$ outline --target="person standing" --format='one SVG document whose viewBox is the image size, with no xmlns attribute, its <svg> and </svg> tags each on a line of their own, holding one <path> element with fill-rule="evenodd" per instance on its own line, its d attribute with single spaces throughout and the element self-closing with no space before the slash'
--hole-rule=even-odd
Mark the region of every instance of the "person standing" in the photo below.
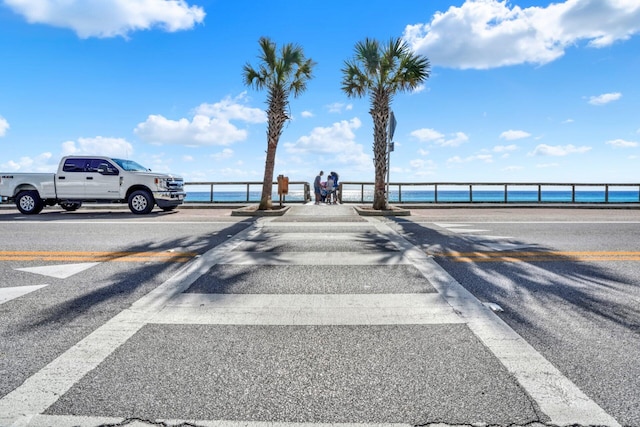
<svg viewBox="0 0 640 427">
<path fill-rule="evenodd" d="M 328 176 L 325 188 L 326 188 L 326 200 L 327 204 L 331 204 L 332 202 L 334 191 L 334 176 L 332 171 Z"/>
<path fill-rule="evenodd" d="M 323 173 L 322 169 L 316 177 L 314 182 L 315 202 L 316 205 L 319 205 L 321 200 L 321 178 L 323 174 Z"/>
<path fill-rule="evenodd" d="M 339 185 L 338 181 L 339 177 L 337 173 L 335 172 L 330 172 L 333 177 L 333 187 L 332 192 L 333 200 L 333 204 L 337 204 L 338 202 L 338 191 Z"/>
</svg>

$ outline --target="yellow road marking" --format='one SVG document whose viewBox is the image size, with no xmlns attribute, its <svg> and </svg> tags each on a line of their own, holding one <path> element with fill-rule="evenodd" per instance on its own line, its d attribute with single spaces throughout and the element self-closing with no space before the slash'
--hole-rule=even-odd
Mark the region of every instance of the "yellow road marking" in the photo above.
<svg viewBox="0 0 640 427">
<path fill-rule="evenodd" d="M 198 254 L 194 252 L 158 252 L 146 251 L 142 252 L 124 251 L 111 252 L 101 251 L 89 251 L 85 252 L 73 251 L 0 251 L 0 261 L 51 261 L 62 262 L 66 261 L 81 262 L 187 262 Z"/>
<path fill-rule="evenodd" d="M 438 253 L 428 253 L 437 257 L 444 257 L 456 262 L 530 262 L 573 261 L 640 261 L 640 252 L 636 251 L 528 251 L 524 252 L 460 252 Z"/>
</svg>

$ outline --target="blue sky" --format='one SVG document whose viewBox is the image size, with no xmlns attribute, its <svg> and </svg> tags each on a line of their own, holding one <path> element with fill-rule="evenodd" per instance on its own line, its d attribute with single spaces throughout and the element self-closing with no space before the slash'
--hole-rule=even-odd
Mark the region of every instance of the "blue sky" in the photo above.
<svg viewBox="0 0 640 427">
<path fill-rule="evenodd" d="M 391 182 L 565 182 L 624 183 L 640 181 L 640 0 L 495 1 L 491 0 L 311 1 L 145 0 L 0 0 L 0 172 L 53 172 L 61 156 L 69 154 L 100 154 L 131 158 L 152 169 L 180 174 L 188 181 L 261 181 L 266 147 L 266 94 L 244 86 L 241 76 L 244 63 L 258 64 L 258 38 L 268 36 L 278 44 L 297 43 L 317 63 L 307 91 L 290 102 L 292 120 L 286 125 L 278 147 L 275 174 L 286 174 L 291 180 L 312 181 L 319 170 L 336 170 L 344 181 L 373 181 L 373 129 L 368 98 L 350 100 L 340 89 L 342 66 L 352 56 L 355 43 L 369 37 L 383 41 L 402 36 L 415 52 L 430 58 L 431 76 L 418 91 L 396 95 L 392 107 L 398 122 L 391 162 Z"/>
</svg>

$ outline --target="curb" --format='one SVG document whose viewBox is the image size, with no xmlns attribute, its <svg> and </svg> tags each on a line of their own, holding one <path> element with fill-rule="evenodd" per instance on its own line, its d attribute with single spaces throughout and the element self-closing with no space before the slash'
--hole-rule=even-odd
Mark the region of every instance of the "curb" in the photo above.
<svg viewBox="0 0 640 427">
<path fill-rule="evenodd" d="M 366 206 L 354 206 L 354 208 L 360 216 L 410 216 L 412 212 L 408 209 L 401 208 L 394 206 L 390 206 L 390 209 L 384 210 L 375 210 L 370 207 Z"/>
<path fill-rule="evenodd" d="M 252 205 L 232 210 L 231 216 L 238 216 L 261 217 L 265 217 L 282 216 L 290 210 L 290 206 L 285 206 L 281 208 L 276 207 L 269 210 L 258 210 L 258 205 Z"/>
</svg>

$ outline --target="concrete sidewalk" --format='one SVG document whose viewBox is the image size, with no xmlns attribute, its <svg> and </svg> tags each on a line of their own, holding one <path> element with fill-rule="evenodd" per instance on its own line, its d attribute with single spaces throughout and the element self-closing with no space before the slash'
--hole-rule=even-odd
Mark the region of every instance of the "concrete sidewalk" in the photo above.
<svg viewBox="0 0 640 427">
<path fill-rule="evenodd" d="M 362 218 L 345 205 L 293 206 L 284 216 L 257 219 L 254 225 L 190 263 L 183 270 L 84 339 L 0 401 L 0 425 L 47 426 L 149 425 L 156 423 L 203 426 L 418 425 L 619 425 L 564 376 L 425 254 L 377 218 Z"/>
</svg>

